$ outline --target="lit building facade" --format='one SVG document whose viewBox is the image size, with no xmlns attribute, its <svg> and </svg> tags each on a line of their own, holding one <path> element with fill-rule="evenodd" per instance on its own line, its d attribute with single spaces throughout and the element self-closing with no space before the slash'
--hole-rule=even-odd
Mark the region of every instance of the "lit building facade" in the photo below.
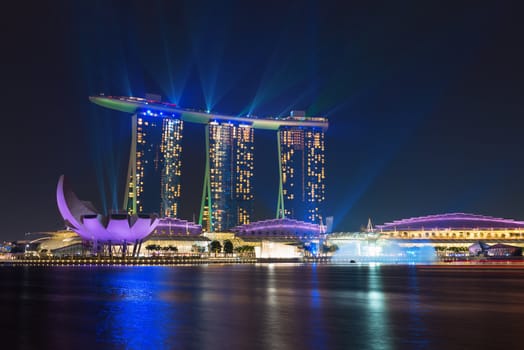
<svg viewBox="0 0 524 350">
<path fill-rule="evenodd" d="M 254 200 L 253 187 L 254 163 L 254 129 L 248 125 L 240 124 L 235 130 L 235 160 L 234 183 L 234 196 L 236 215 L 236 219 L 233 226 L 238 225 L 247 224 L 251 222 L 253 217 L 253 204 Z"/>
<path fill-rule="evenodd" d="M 220 232 L 239 225 L 250 223 L 253 219 L 254 129 L 276 131 L 278 142 L 279 185 L 276 218 L 290 218 L 320 224 L 323 218 L 322 207 L 325 201 L 325 147 L 324 134 L 328 127 L 328 119 L 320 117 L 307 117 L 302 113 L 293 112 L 286 118 L 220 115 L 204 111 L 180 108 L 170 103 L 161 102 L 159 98 L 119 97 L 103 96 L 90 96 L 92 102 L 103 107 L 127 113 L 133 115 L 133 131 L 131 147 L 131 156 L 124 207 L 129 213 L 148 212 L 158 212 L 161 217 L 176 217 L 179 211 L 183 122 L 205 124 L 206 162 L 199 222 L 205 232 Z"/>
<path fill-rule="evenodd" d="M 148 111 L 141 111 L 133 116 L 132 123 L 132 136 L 127 188 L 124 201 L 124 208 L 130 213 L 154 212 L 159 213 L 161 217 L 176 217 L 178 212 L 181 192 L 181 186 L 180 182 L 182 161 L 182 140 L 183 122 L 175 114 L 167 115 L 166 114 Z"/>
<path fill-rule="evenodd" d="M 224 231 L 234 226 L 249 223 L 252 217 L 254 196 L 252 179 L 254 171 L 254 134 L 253 129 L 250 125 L 219 121 L 211 121 L 206 127 L 206 165 L 200 222 L 207 231 L 212 232 Z"/>
<path fill-rule="evenodd" d="M 482 241 L 491 243 L 501 241 L 519 241 L 524 239 L 524 222 L 510 219 L 498 218 L 489 216 L 463 213 L 446 213 L 448 214 L 431 215 L 405 219 L 397 220 L 376 226 L 376 231 L 383 236 L 394 239 L 418 241 L 416 240 L 440 240 L 450 242 L 465 242 L 482 240 Z"/>
<path fill-rule="evenodd" d="M 403 249 L 412 249 L 411 253 L 423 252 L 427 248 L 433 248 L 425 252 L 435 252 L 437 256 L 442 258 L 453 257 L 463 258 L 471 255 L 476 256 L 480 255 L 491 256 L 507 256 L 520 255 L 524 246 L 524 221 L 520 221 L 483 215 L 464 213 L 447 213 L 445 214 L 431 215 L 408 218 L 385 223 L 365 232 L 339 232 L 326 235 L 328 241 L 341 247 L 346 245 L 379 246 L 389 245 L 393 247 L 397 246 Z"/>
<path fill-rule="evenodd" d="M 279 156 L 281 177 L 277 213 L 277 217 L 287 217 L 314 223 L 319 223 L 322 219 L 322 207 L 325 201 L 325 136 L 324 129 L 313 127 L 295 127 L 283 126 L 278 130 Z M 295 112 L 290 118 L 307 118 Z M 312 118 L 316 120 L 325 118 Z"/>
</svg>

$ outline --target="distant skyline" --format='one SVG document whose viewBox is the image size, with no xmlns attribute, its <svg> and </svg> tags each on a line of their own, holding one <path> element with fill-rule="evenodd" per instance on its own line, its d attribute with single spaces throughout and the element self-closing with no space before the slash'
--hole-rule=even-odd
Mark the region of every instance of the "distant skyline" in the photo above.
<svg viewBox="0 0 524 350">
<path fill-rule="evenodd" d="M 124 4 L 101 1 L 9 4 L 2 12 L 2 87 L 3 117 L 1 142 L 3 160 L 0 178 L 2 225 L 0 240 L 20 239 L 28 232 L 57 230 L 64 227 L 54 200 L 59 175 L 65 174 L 81 199 L 92 200 L 99 209 L 121 203 L 125 186 L 130 136 L 130 118 L 126 114 L 106 110 L 90 103 L 87 96 L 99 94 L 144 96 L 146 92 L 161 94 L 165 100 L 190 108 L 208 109 L 227 114 L 286 115 L 293 109 L 330 118 L 330 128 L 326 134 L 326 214 L 335 216 L 335 230 L 358 230 L 370 216 L 375 224 L 409 217 L 450 212 L 465 212 L 524 220 L 523 140 L 524 108 L 524 49 L 521 43 L 524 30 L 517 4 L 505 3 L 476 4 L 459 1 L 445 7 L 440 1 L 383 2 L 374 4 L 333 1 L 246 2 L 242 1 L 136 1 Z M 203 176 L 203 126 L 187 125 L 184 136 L 183 173 L 194 175 L 183 180 L 181 219 L 191 219 L 199 210 Z M 255 169 L 264 167 L 271 176 L 255 178 L 255 219 L 274 218 L 276 205 L 276 135 L 258 130 L 255 139 Z"/>
</svg>

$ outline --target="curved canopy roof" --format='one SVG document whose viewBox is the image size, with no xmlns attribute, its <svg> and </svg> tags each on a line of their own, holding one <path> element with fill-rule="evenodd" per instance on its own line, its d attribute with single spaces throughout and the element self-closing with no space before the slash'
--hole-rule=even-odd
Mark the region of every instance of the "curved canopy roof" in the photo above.
<svg viewBox="0 0 524 350">
<path fill-rule="evenodd" d="M 230 230 L 240 236 L 249 235 L 260 234 L 283 235 L 319 235 L 322 231 L 321 225 L 287 218 L 281 219 L 272 219 L 254 222 L 247 224 L 236 226 Z"/>
<path fill-rule="evenodd" d="M 277 130 L 283 126 L 307 127 L 318 128 L 325 130 L 328 128 L 328 120 L 323 117 L 297 117 L 275 118 L 241 117 L 217 114 L 180 108 L 173 104 L 133 97 L 93 96 L 89 97 L 91 102 L 103 107 L 127 113 L 134 114 L 143 111 L 155 112 L 162 115 L 165 113 L 177 116 L 184 121 L 202 124 L 207 124 L 213 121 L 226 121 L 239 123 L 249 125 L 256 129 Z"/>
<path fill-rule="evenodd" d="M 380 231 L 421 230 L 444 229 L 458 230 L 497 229 L 520 229 L 524 228 L 524 221 L 516 221 L 511 219 L 497 218 L 489 216 L 463 213 L 449 213 L 447 214 L 431 215 L 399 220 L 375 226 Z"/>
</svg>

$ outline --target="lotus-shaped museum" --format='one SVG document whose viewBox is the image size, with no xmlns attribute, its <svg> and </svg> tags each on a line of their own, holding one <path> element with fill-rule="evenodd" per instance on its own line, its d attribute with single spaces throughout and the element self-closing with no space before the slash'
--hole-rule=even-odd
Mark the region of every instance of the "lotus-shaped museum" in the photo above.
<svg viewBox="0 0 524 350">
<path fill-rule="evenodd" d="M 151 233 L 158 224 L 158 219 L 152 215 L 143 215 L 113 214 L 105 216 L 97 212 L 91 203 L 79 199 L 67 184 L 64 176 L 62 175 L 58 182 L 56 195 L 58 208 L 61 215 L 65 221 L 67 226 L 83 238 L 83 239 L 96 242 L 108 242 L 112 244 L 123 244 L 132 243 L 140 241 Z"/>
</svg>

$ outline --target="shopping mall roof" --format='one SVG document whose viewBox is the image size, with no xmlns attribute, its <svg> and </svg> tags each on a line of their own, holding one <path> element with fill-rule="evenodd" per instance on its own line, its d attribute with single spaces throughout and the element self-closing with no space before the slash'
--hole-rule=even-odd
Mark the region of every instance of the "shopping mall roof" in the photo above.
<svg viewBox="0 0 524 350">
<path fill-rule="evenodd" d="M 259 221 L 237 226 L 231 229 L 237 236 L 243 239 L 246 237 L 270 237 L 271 239 L 275 239 L 279 237 L 292 238 L 302 238 L 306 237 L 317 236 L 324 232 L 325 227 L 320 226 L 322 225 L 286 218 L 281 219 L 274 219 Z"/>
</svg>

